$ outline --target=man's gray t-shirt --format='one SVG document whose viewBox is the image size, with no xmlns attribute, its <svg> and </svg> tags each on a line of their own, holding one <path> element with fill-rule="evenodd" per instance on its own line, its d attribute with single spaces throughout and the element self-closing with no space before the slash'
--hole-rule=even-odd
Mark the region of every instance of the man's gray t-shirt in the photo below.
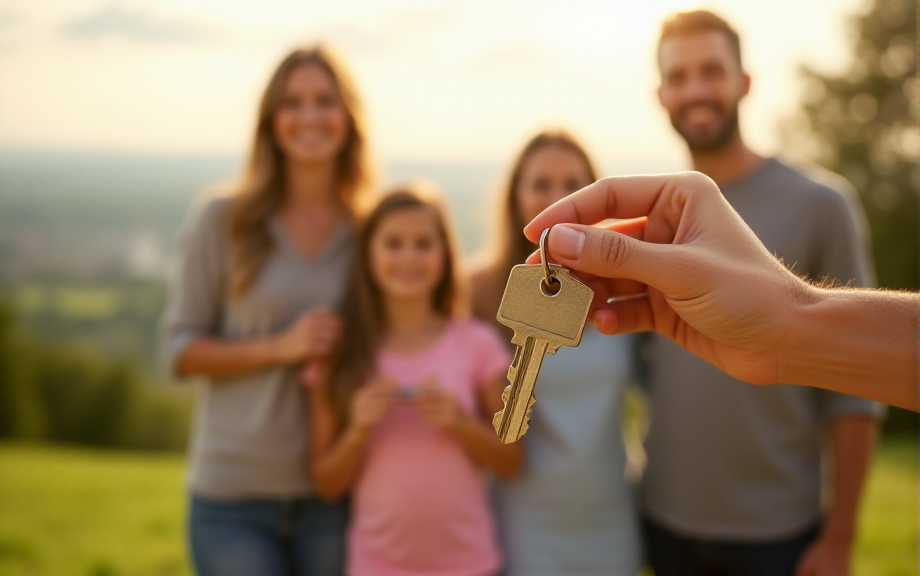
<svg viewBox="0 0 920 576">
<path fill-rule="evenodd" d="M 268 225 L 273 248 L 255 282 L 245 294 L 234 298 L 229 295 L 231 252 L 226 219 L 230 198 L 213 199 L 194 213 L 184 232 L 179 267 L 171 285 L 169 302 L 163 318 L 165 363 L 174 373 L 177 360 L 192 340 L 204 336 L 231 340 L 262 337 L 279 332 L 294 322 L 302 313 L 317 307 L 339 308 L 353 252 L 352 226 L 343 220 L 320 253 L 310 259 L 291 242 L 277 217 L 270 220 Z M 274 366 L 228 378 L 205 380 L 199 397 L 191 445 L 190 487 L 195 494 L 225 499 L 301 497 L 312 493 L 307 473 L 307 410 L 304 389 L 299 383 L 295 367 Z"/>
<path fill-rule="evenodd" d="M 877 414 L 878 406 L 873 402 L 815 388 L 790 385 L 758 386 L 740 382 L 659 335 L 653 338 L 650 380 L 651 422 L 646 441 L 647 463 L 642 486 L 642 504 L 646 515 L 665 527 L 694 538 L 749 541 L 787 538 L 817 523 L 821 514 L 821 457 L 831 419 L 845 414 Z M 820 183 L 776 159 L 767 159 L 751 173 L 722 187 L 723 194 L 768 249 L 799 274 L 814 279 L 829 278 L 859 286 L 871 285 L 872 272 L 864 236 L 862 212 L 844 181 L 832 187 Z"/>
</svg>

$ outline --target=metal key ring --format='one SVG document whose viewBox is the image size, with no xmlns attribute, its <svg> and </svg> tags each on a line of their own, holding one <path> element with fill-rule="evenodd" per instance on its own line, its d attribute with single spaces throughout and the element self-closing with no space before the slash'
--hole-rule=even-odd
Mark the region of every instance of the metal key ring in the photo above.
<svg viewBox="0 0 920 576">
<path fill-rule="evenodd" d="M 548 284 L 554 280 L 554 275 L 550 270 L 546 252 L 546 245 L 551 228 L 545 228 L 541 234 L 539 242 L 539 249 L 540 255 L 545 277 L 545 282 Z"/>
<path fill-rule="evenodd" d="M 540 255 L 545 277 L 541 282 L 541 289 L 544 295 L 552 297 L 556 296 L 559 292 L 561 284 L 555 277 L 555 275 L 549 267 L 546 250 L 546 244 L 551 228 L 546 228 L 542 233 L 540 238 L 539 245 Z"/>
</svg>

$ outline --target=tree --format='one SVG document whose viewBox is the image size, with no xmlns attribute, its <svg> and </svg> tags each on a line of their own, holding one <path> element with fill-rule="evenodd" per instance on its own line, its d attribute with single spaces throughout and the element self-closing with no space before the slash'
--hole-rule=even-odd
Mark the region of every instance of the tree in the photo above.
<svg viewBox="0 0 920 576">
<path fill-rule="evenodd" d="M 32 370 L 29 362 L 24 360 L 28 357 L 28 348 L 18 333 L 15 318 L 10 308 L 4 301 L 0 299 L 0 438 L 8 438 L 12 437 L 32 439 L 42 437 L 44 430 L 44 423 L 38 394 L 32 383 Z"/>
<path fill-rule="evenodd" d="M 181 449 L 185 445 L 190 411 L 190 396 L 144 384 L 136 366 L 128 361 L 109 358 L 71 343 L 42 341 L 20 331 L 11 308 L 0 298 L 0 439 L 23 439 L 163 450 Z"/>
<path fill-rule="evenodd" d="M 878 281 L 881 287 L 917 289 L 920 285 L 920 144 L 920 128 L 917 123 L 920 79 L 916 72 L 918 19 L 915 0 L 869 0 L 866 11 L 852 17 L 850 24 L 854 49 L 848 69 L 840 75 L 826 74 L 810 66 L 803 66 L 801 71 L 805 86 L 801 111 L 785 128 L 782 136 L 787 145 L 850 181 L 859 192 L 869 220 Z"/>
</svg>

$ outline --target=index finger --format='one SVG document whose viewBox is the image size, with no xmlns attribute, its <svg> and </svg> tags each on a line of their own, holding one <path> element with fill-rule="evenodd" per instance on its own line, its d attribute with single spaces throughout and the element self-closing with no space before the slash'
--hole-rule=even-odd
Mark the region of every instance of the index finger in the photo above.
<svg viewBox="0 0 920 576">
<path fill-rule="evenodd" d="M 542 231 L 559 223 L 575 223 L 592 225 L 609 218 L 626 219 L 643 217 L 649 214 L 668 183 L 674 178 L 675 174 L 647 175 L 608 177 L 600 180 L 558 201 L 535 217 L 523 230 L 527 238 L 536 243 Z"/>
</svg>

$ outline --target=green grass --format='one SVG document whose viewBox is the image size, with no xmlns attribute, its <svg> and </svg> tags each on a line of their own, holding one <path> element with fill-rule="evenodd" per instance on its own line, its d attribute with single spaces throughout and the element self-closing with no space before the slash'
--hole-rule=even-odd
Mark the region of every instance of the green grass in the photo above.
<svg viewBox="0 0 920 576">
<path fill-rule="evenodd" d="M 916 440 L 887 440 L 878 447 L 875 463 L 870 472 L 867 489 L 862 502 L 861 520 L 854 558 L 852 576 L 906 576 L 918 574 L 918 539 L 920 535 L 920 507 L 918 503 L 918 445 Z"/>
<path fill-rule="evenodd" d="M 7 576 L 151 576 L 184 575 L 189 573 L 184 540 L 184 460 L 182 456 L 13 444 L 0 444 L 0 574 Z M 880 447 L 870 477 L 863 504 L 860 534 L 854 556 L 853 576 L 906 576 L 918 574 L 918 485 L 917 442 L 888 440 Z"/>
<path fill-rule="evenodd" d="M 0 574 L 7 576 L 31 575 L 54 576 L 167 576 L 189 574 L 184 543 L 184 458 L 180 455 L 153 455 L 140 453 L 0 444 Z"/>
</svg>

